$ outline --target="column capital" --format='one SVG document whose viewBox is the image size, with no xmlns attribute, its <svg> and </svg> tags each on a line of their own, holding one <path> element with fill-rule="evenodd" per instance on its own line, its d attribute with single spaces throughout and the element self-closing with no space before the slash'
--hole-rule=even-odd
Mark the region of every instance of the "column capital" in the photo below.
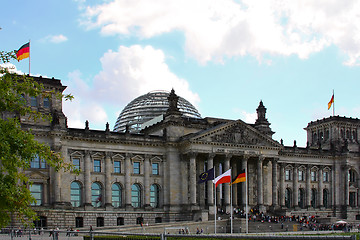
<svg viewBox="0 0 360 240">
<path fill-rule="evenodd" d="M 196 158 L 198 154 L 197 152 L 191 151 L 192 152 L 188 152 L 186 155 L 190 158 Z"/>
<path fill-rule="evenodd" d="M 277 164 L 279 160 L 279 158 L 272 158 L 271 162 L 273 163 L 271 164 Z"/>
<path fill-rule="evenodd" d="M 251 155 L 245 154 L 243 156 L 243 160 L 246 161 L 248 161 L 250 159 Z"/>
<path fill-rule="evenodd" d="M 112 152 L 108 151 L 106 151 L 105 154 L 105 158 L 111 158 L 113 154 Z"/>
<path fill-rule="evenodd" d="M 85 151 L 85 156 L 89 156 L 93 154 L 93 151 L 89 150 L 85 150 L 84 153 Z"/>
<path fill-rule="evenodd" d="M 225 156 L 225 160 L 230 160 L 232 158 L 233 154 L 231 153 L 226 153 Z"/>
<path fill-rule="evenodd" d="M 125 158 L 128 159 L 132 159 L 130 158 L 134 155 L 131 153 L 125 153 Z"/>
<path fill-rule="evenodd" d="M 150 160 L 150 159 L 152 155 L 148 154 L 145 154 L 144 156 L 144 160 Z"/>
<path fill-rule="evenodd" d="M 208 159 L 212 159 L 215 158 L 216 155 L 217 154 L 212 152 L 208 154 Z"/>
<path fill-rule="evenodd" d="M 266 157 L 263 155 L 259 155 L 258 157 L 259 163 L 260 161 L 263 162 L 264 161 Z"/>
</svg>

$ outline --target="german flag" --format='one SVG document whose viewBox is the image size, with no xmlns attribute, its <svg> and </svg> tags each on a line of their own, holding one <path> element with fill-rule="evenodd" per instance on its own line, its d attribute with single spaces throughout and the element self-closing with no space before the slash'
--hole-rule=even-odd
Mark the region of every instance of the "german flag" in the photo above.
<svg viewBox="0 0 360 240">
<path fill-rule="evenodd" d="M 334 102 L 334 94 L 333 94 L 330 101 L 329 100 L 328 106 L 328 110 L 329 110 Z"/>
<path fill-rule="evenodd" d="M 20 49 L 16 51 L 17 60 L 19 61 L 23 59 L 28 58 L 30 54 L 30 42 L 29 42 L 25 44 L 19 48 Z"/>
<path fill-rule="evenodd" d="M 239 174 L 237 177 L 230 185 L 242 182 L 245 182 L 246 180 L 246 173 L 244 168 Z"/>
</svg>

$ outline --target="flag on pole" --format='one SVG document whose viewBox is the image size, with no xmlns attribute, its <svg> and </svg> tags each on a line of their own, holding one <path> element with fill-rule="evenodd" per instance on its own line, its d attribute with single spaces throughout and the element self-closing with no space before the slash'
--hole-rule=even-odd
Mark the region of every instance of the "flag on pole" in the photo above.
<svg viewBox="0 0 360 240">
<path fill-rule="evenodd" d="M 246 180 L 246 173 L 244 168 L 242 171 L 241 169 L 241 171 L 237 177 L 230 185 L 242 182 L 245 182 Z"/>
<path fill-rule="evenodd" d="M 199 179 L 198 182 L 199 184 L 207 181 L 215 179 L 214 178 L 214 168 L 212 168 L 204 172 L 199 175 Z"/>
<path fill-rule="evenodd" d="M 213 182 L 215 185 L 216 188 L 219 184 L 226 183 L 230 183 L 231 181 L 231 169 L 228 170 L 224 173 L 220 175 L 213 180 Z"/>
<path fill-rule="evenodd" d="M 29 42 L 25 44 L 19 48 L 16 52 L 17 60 L 19 61 L 23 59 L 28 58 L 30 54 L 30 42 Z"/>
<path fill-rule="evenodd" d="M 333 94 L 330 101 L 329 100 L 328 106 L 328 110 L 329 110 L 334 102 L 334 94 Z"/>
</svg>

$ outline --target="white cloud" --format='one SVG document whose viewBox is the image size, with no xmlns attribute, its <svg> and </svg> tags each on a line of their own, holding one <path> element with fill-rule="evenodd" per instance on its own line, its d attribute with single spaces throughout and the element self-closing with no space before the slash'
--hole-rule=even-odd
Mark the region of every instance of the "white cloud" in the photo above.
<svg viewBox="0 0 360 240">
<path fill-rule="evenodd" d="M 257 114 L 256 112 L 252 113 L 249 113 L 245 111 L 243 111 L 242 110 L 241 115 L 244 117 L 242 118 L 244 122 L 252 124 L 254 124 L 257 118 Z"/>
<path fill-rule="evenodd" d="M 67 41 L 68 39 L 67 37 L 61 34 L 57 35 L 49 35 L 42 39 L 44 42 L 59 43 Z"/>
<path fill-rule="evenodd" d="M 101 101 L 97 101 L 97 99 L 91 98 L 91 93 L 93 90 L 89 88 L 82 78 L 82 74 L 77 70 L 68 74 L 69 80 L 64 82 L 69 85 L 66 92 L 70 93 L 74 95 L 74 100 L 70 102 L 71 101 L 65 101 L 63 104 L 63 110 L 66 116 L 68 116 L 68 126 L 76 128 L 84 128 L 86 119 L 90 122 L 90 128 L 100 128 L 96 126 L 105 126 L 105 124 L 108 120 L 107 114 L 101 103 Z"/>
<path fill-rule="evenodd" d="M 68 90 L 75 96 L 75 100 L 70 103 L 64 102 L 64 112 L 70 117 L 68 122 L 70 127 L 78 127 L 83 128 L 85 120 L 89 120 L 90 127 L 95 125 L 104 130 L 105 123 L 115 121 L 115 119 L 109 121 L 108 117 L 114 117 L 114 112 L 108 113 L 102 106 L 108 106 L 109 109 L 114 109 L 114 106 L 118 108 L 117 113 L 123 109 L 130 101 L 139 96 L 153 90 L 166 90 L 170 91 L 173 87 L 178 95 L 186 99 L 195 105 L 199 102 L 199 97 L 189 89 L 189 85 L 187 81 L 178 77 L 173 73 L 169 69 L 165 62 L 165 58 L 164 54 L 161 50 L 157 50 L 150 46 L 143 47 L 138 45 L 128 47 L 120 46 L 116 52 L 110 50 L 104 54 L 100 60 L 102 65 L 102 71 L 92 80 L 92 84 L 86 83 L 79 71 L 75 71 L 69 74 L 69 80 L 64 83 L 68 85 Z"/>
<path fill-rule="evenodd" d="M 327 0 L 295 0 L 291 1 L 279 0 L 245 0 L 237 2 L 230 0 L 155 0 L 151 1 L 143 0 L 115 0 L 86 8 L 84 23 L 89 27 L 100 27 L 103 34 L 110 34 L 135 35 L 142 38 L 149 38 L 175 30 L 183 32 L 186 40 L 185 45 L 188 54 L 202 63 L 213 60 L 221 62 L 224 56 L 231 57 L 235 56 L 252 55 L 262 60 L 264 54 L 285 55 L 295 54 L 302 58 L 306 58 L 312 53 L 317 52 L 330 45 L 335 45 L 349 57 L 345 64 L 353 65 L 360 64 L 360 1 L 352 0 L 347 1 Z"/>
<path fill-rule="evenodd" d="M 183 97 L 195 105 L 200 101 L 198 95 L 190 91 L 188 82 L 178 77 L 170 71 L 166 63 L 164 54 L 161 50 L 157 50 L 150 46 L 143 47 L 138 45 L 135 45 L 130 47 L 120 46 L 117 52 L 110 50 L 104 54 L 100 60 L 102 65 L 102 70 L 95 78 L 94 82 L 95 96 L 99 99 L 103 99 L 111 103 L 126 104 L 131 100 L 141 95 L 154 90 L 165 90 L 170 91 L 173 87 L 177 94 Z"/>
</svg>

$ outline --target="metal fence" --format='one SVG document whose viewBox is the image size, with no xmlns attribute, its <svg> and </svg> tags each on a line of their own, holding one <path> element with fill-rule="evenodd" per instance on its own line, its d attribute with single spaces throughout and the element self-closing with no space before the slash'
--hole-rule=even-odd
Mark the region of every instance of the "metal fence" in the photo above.
<svg viewBox="0 0 360 240">
<path fill-rule="evenodd" d="M 355 234 L 349 235 L 336 235 L 332 234 L 326 235 L 302 234 L 298 235 L 284 234 L 268 234 L 264 235 L 252 234 L 168 234 L 164 233 L 160 234 L 156 233 L 137 233 L 115 232 L 93 231 L 71 231 L 49 230 L 25 230 L 21 231 L 12 229 L 2 229 L 0 236 L 0 240 L 10 239 L 13 240 L 40 240 L 44 239 L 51 240 L 94 240 L 98 239 L 105 240 L 109 237 L 108 239 L 115 240 L 119 239 L 124 240 L 137 240 L 141 239 L 152 240 L 168 240 L 168 238 L 174 238 L 178 239 L 187 238 L 187 239 L 192 238 L 200 240 L 203 238 L 234 239 L 243 239 L 266 240 L 357 240 Z M 120 238 L 116 238 L 117 235 Z"/>
</svg>

